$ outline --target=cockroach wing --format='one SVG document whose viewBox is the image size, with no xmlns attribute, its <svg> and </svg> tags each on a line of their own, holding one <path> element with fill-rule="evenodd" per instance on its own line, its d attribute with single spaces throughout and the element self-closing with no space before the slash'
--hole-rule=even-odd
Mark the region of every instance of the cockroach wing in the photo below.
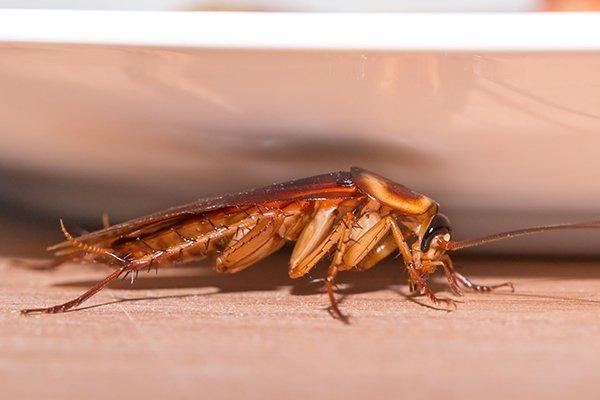
<svg viewBox="0 0 600 400">
<path fill-rule="evenodd" d="M 139 235 L 146 235 L 163 229 L 167 229 L 191 217 L 195 217 L 228 208 L 255 205 L 276 202 L 290 202 L 310 199 L 315 200 L 333 198 L 350 198 L 356 195 L 357 191 L 349 172 L 339 171 L 267 186 L 262 188 L 239 192 L 200 200 L 116 225 L 80 236 L 76 239 L 82 243 L 106 246 L 119 239 L 135 237 Z M 52 252 L 72 247 L 71 242 L 67 241 L 48 248 Z"/>
</svg>

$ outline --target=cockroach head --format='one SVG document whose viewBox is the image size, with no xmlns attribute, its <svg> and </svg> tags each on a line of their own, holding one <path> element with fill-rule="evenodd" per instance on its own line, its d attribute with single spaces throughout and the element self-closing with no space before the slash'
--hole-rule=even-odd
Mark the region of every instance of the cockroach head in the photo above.
<svg viewBox="0 0 600 400">
<path fill-rule="evenodd" d="M 437 213 L 431 220 L 425 232 L 421 241 L 421 250 L 423 253 L 427 253 L 430 251 L 432 244 L 438 241 L 445 243 L 450 242 L 451 231 L 451 227 L 449 219 L 443 214 Z"/>
</svg>

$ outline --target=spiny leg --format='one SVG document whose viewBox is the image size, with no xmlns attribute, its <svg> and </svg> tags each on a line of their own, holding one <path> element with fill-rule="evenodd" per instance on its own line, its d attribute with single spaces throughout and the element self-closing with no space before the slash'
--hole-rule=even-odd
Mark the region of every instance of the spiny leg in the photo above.
<svg viewBox="0 0 600 400">
<path fill-rule="evenodd" d="M 450 299 L 436 297 L 429 288 L 426 280 L 420 273 L 428 271 L 419 271 L 413 264 L 412 255 L 410 249 L 403 236 L 400 229 L 392 216 L 389 215 L 383 218 L 370 228 L 365 230 L 363 234 L 353 244 L 349 246 L 343 257 L 344 261 L 342 265 L 349 266 L 358 266 L 364 259 L 368 262 L 377 261 L 381 260 L 381 255 L 373 256 L 372 252 L 380 244 L 384 246 L 382 254 L 388 254 L 391 249 L 398 249 L 401 256 L 407 269 L 411 291 L 418 291 L 422 294 L 427 295 L 429 299 L 437 305 L 441 302 L 451 305 L 456 304 Z M 389 235 L 390 231 L 394 242 L 391 243 L 384 239 Z"/>
<path fill-rule="evenodd" d="M 347 213 L 333 228 L 329 234 L 316 246 L 306 255 L 300 259 L 290 261 L 290 268 L 289 273 L 290 277 L 295 278 L 308 274 L 313 267 L 330 251 L 333 246 L 337 244 L 336 250 L 325 281 L 325 285 L 331 305 L 331 310 L 333 314 L 346 323 L 349 319 L 342 313 L 335 298 L 334 290 L 335 286 L 335 278 L 339 270 L 339 266 L 344 264 L 343 258 L 348 239 L 352 226 L 351 222 L 354 217 L 351 213 Z"/>
<path fill-rule="evenodd" d="M 418 291 L 422 294 L 427 296 L 436 305 L 442 302 L 448 305 L 456 306 L 453 300 L 445 298 L 436 297 L 430 289 L 426 280 L 421 274 L 430 272 L 425 268 L 419 270 L 413 264 L 412 255 L 409 247 L 404 239 L 400 229 L 392 216 L 386 216 L 361 235 L 359 239 L 348 248 L 344 255 L 344 265 L 358 265 L 363 259 L 367 259 L 371 253 L 391 231 L 394 242 L 394 247 L 399 249 L 400 255 L 402 256 L 407 269 L 411 291 Z M 391 246 L 388 242 L 387 246 Z"/>
<path fill-rule="evenodd" d="M 332 262 L 330 265 L 325 283 L 326 288 L 331 305 L 331 309 L 338 318 L 346 324 L 349 320 L 347 316 L 343 314 L 339 308 L 337 300 L 336 300 L 334 291 L 335 285 L 335 278 L 339 270 L 338 267 L 343 264 L 343 257 L 352 228 L 352 222 L 354 218 L 353 214 L 349 213 L 344 216 L 340 222 L 343 226 L 343 231 L 338 240 L 336 250 L 334 254 Z"/>
<path fill-rule="evenodd" d="M 431 290 L 428 283 L 427 278 L 428 271 L 420 271 L 415 267 L 412 259 L 412 255 L 408 246 L 395 219 L 390 216 L 383 219 L 391 232 L 397 244 L 406 266 L 409 279 L 409 286 L 412 291 L 418 290 L 420 294 L 425 295 L 436 305 L 443 303 L 449 306 L 456 308 L 456 304 L 454 300 L 442 297 L 437 297 Z"/>
<path fill-rule="evenodd" d="M 446 269 L 447 267 L 444 261 L 427 261 L 422 264 L 426 268 L 431 272 L 434 272 L 438 267 L 442 267 L 445 275 L 448 281 L 449 286 L 452 293 L 458 296 L 462 296 L 463 293 L 458 283 L 456 276 L 452 274 L 448 274 Z"/>
<path fill-rule="evenodd" d="M 388 257 L 391 254 L 398 249 L 396 243 L 394 239 L 390 234 L 387 237 L 375 246 L 371 252 L 358 263 L 355 267 L 356 270 L 361 271 L 365 271 L 372 268 L 381 261 Z"/>
<path fill-rule="evenodd" d="M 68 302 L 54 306 L 45 308 L 37 308 L 21 310 L 22 314 L 42 313 L 51 314 L 65 312 L 73 308 L 78 306 L 107 286 L 113 281 L 118 278 L 124 273 L 128 274 L 133 273 L 132 277 L 137 276 L 138 271 L 146 266 L 150 267 L 158 262 L 155 254 L 149 255 L 147 261 L 139 261 L 143 259 L 128 263 L 122 258 L 108 252 L 108 250 L 83 244 L 66 232 L 61 220 L 61 225 L 68 239 L 77 245 L 84 246 L 84 250 L 96 253 L 104 254 L 105 252 L 114 258 L 125 263 L 80 296 Z M 159 251 L 161 256 L 166 252 Z M 168 254 L 164 261 L 168 261 Z"/>
<path fill-rule="evenodd" d="M 409 286 L 411 291 L 416 291 L 419 281 L 422 286 L 427 286 L 416 270 L 413 264 L 412 255 L 411 251 L 393 217 L 388 215 L 379 221 L 369 229 L 365 231 L 353 245 L 349 247 L 348 251 L 344 255 L 344 264 L 349 265 L 357 265 L 364 259 L 369 260 L 369 255 L 384 238 L 391 232 L 394 247 L 398 249 L 401 256 L 407 269 L 409 277 Z"/>
<path fill-rule="evenodd" d="M 40 308 L 26 309 L 21 311 L 22 314 L 43 313 L 51 314 L 64 312 L 76 307 L 94 295 L 120 276 L 127 268 L 123 266 L 114 271 L 80 296 L 66 303 L 46 308 Z"/>
<path fill-rule="evenodd" d="M 433 303 L 437 306 L 443 303 L 450 307 L 457 308 L 455 301 L 449 298 L 436 296 L 430 288 L 426 277 L 423 277 L 420 272 L 420 271 L 415 268 L 407 269 L 409 277 L 409 281 L 414 282 L 415 291 L 419 291 L 419 294 L 427 296 L 430 300 Z"/>
<path fill-rule="evenodd" d="M 148 247 L 149 253 L 136 257 L 130 261 L 126 261 L 130 256 L 120 256 L 113 252 L 113 249 L 99 247 L 95 245 L 85 243 L 71 235 L 61 221 L 61 228 L 72 248 L 87 254 L 110 256 L 111 259 L 119 261 L 121 266 L 110 274 L 103 280 L 77 298 L 66 303 L 46 308 L 39 308 L 23 310 L 22 314 L 39 313 L 56 313 L 63 312 L 78 306 L 105 287 L 124 273 L 132 272 L 134 277 L 138 270 L 173 262 L 174 257 L 183 258 L 183 250 L 189 250 L 201 246 L 209 248 L 208 244 L 215 240 L 235 234 L 236 230 L 244 227 L 248 228 L 255 225 L 257 221 L 266 218 L 274 218 L 269 211 L 255 217 L 248 217 L 228 226 L 218 227 L 214 226 L 202 236 L 192 240 L 174 230 L 168 230 L 180 238 L 180 243 L 171 247 L 171 251 L 156 249 L 151 246 L 143 239 L 137 240 L 133 238 L 130 244 L 139 242 Z"/>
<path fill-rule="evenodd" d="M 335 244 L 337 240 L 333 235 L 340 235 L 339 228 L 333 226 L 337 214 L 337 205 L 324 202 L 317 206 L 310 220 L 304 226 L 296 240 L 289 264 L 289 276 L 292 278 L 297 278 L 304 275 L 310 271 L 314 266 L 330 249 Z"/>
<path fill-rule="evenodd" d="M 496 289 L 503 287 L 509 287 L 514 293 L 514 284 L 511 282 L 504 282 L 499 284 L 493 285 L 482 285 L 474 283 L 470 279 L 458 272 L 454 266 L 452 261 L 449 256 L 445 256 L 443 260 L 444 272 L 449 282 L 458 282 L 467 288 L 477 292 L 490 292 Z"/>
<path fill-rule="evenodd" d="M 98 255 L 108 255 L 124 264 L 80 296 L 68 302 L 54 306 L 45 308 L 40 308 L 26 309 L 21 311 L 22 314 L 41 313 L 46 313 L 51 314 L 64 312 L 79 305 L 94 295 L 120 276 L 125 271 L 130 269 L 126 261 L 122 258 L 113 253 L 107 249 L 91 245 L 86 244 L 73 237 L 67 230 L 61 218 L 60 226 L 63 233 L 69 242 L 75 247 L 82 250 L 86 253 L 90 253 Z M 61 259 L 61 263 L 67 259 Z"/>
<path fill-rule="evenodd" d="M 338 224 L 324 239 L 307 254 L 296 260 L 290 260 L 289 275 L 292 278 L 298 278 L 309 273 L 314 266 L 324 257 L 328 254 L 331 249 L 338 241 L 342 233 L 342 229 L 343 225 Z"/>
<path fill-rule="evenodd" d="M 255 226 L 244 233 L 237 239 L 231 239 L 229 244 L 217 258 L 215 266 L 216 270 L 220 272 L 234 273 L 246 268 L 276 251 L 285 243 L 284 239 L 279 236 L 278 231 L 283 221 L 283 214 L 272 218 L 260 220 Z"/>
<path fill-rule="evenodd" d="M 332 264 L 329 268 L 327 276 L 325 281 L 325 285 L 331 305 L 330 306 L 333 313 L 336 316 L 345 323 L 348 323 L 349 319 L 345 314 L 343 314 L 339 308 L 338 303 L 335 297 L 334 289 L 335 285 L 334 281 L 337 274 L 338 270 L 337 266 Z"/>
<path fill-rule="evenodd" d="M 50 307 L 44 308 L 35 308 L 22 310 L 21 314 L 44 313 L 51 314 L 64 312 L 78 306 L 100 291 L 124 273 L 135 272 L 146 266 L 139 263 L 133 264 L 125 263 L 80 296 L 68 302 Z M 85 244 L 74 238 L 69 234 L 61 220 L 61 227 L 66 237 L 75 247 L 80 248 L 84 251 L 96 254 L 108 254 L 119 260 L 124 261 L 123 259 L 109 252 L 109 250 Z M 150 256 L 148 264 L 150 267 L 154 261 L 153 256 Z"/>
</svg>

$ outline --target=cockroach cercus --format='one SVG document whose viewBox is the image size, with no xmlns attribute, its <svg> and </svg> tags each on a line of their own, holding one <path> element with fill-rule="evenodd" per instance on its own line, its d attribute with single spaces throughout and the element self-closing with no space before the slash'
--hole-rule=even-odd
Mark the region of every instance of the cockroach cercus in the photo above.
<svg viewBox="0 0 600 400">
<path fill-rule="evenodd" d="M 70 234 L 61 221 L 61 228 L 67 240 L 49 248 L 57 256 L 56 263 L 68 261 L 97 262 L 113 265 L 113 272 L 77 298 L 56 306 L 23 310 L 23 314 L 38 313 L 61 313 L 78 306 L 119 277 L 134 276 L 140 271 L 178 262 L 192 261 L 213 256 L 217 272 L 235 273 L 248 267 L 278 250 L 287 242 L 295 242 L 289 263 L 289 277 L 294 278 L 305 276 L 322 258 L 332 255 L 325 282 L 333 316 L 345 320 L 334 295 L 334 282 L 339 271 L 370 269 L 393 252 L 398 252 L 406 269 L 410 290 L 416 294 L 425 295 L 435 304 L 456 305 L 452 299 L 437 297 L 429 287 L 427 278 L 439 268 L 448 280 L 450 291 L 459 296 L 462 292 L 461 286 L 479 292 L 488 292 L 501 287 L 513 287 L 511 282 L 488 286 L 474 283 L 456 270 L 447 252 L 516 236 L 552 230 L 600 227 L 600 221 L 545 226 L 509 231 L 473 240 L 451 241 L 451 227 L 448 219 L 438 211 L 439 207 L 435 201 L 406 187 L 367 170 L 354 167 L 348 171 L 335 172 L 273 185 L 257 189 L 205 199 L 75 237 Z"/>
</svg>

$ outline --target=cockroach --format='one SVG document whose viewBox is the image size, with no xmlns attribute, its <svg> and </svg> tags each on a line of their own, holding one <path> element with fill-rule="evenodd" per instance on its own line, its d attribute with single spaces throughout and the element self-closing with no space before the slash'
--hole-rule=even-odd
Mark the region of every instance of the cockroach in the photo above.
<svg viewBox="0 0 600 400">
<path fill-rule="evenodd" d="M 104 263 L 114 267 L 113 272 L 77 298 L 62 304 L 46 308 L 25 309 L 22 313 L 61 313 L 78 306 L 119 277 L 134 276 L 140 271 L 214 256 L 216 270 L 225 273 L 236 273 L 279 250 L 287 242 L 295 242 L 289 263 L 289 278 L 304 277 L 323 258 L 332 256 L 324 283 L 333 315 L 345 321 L 346 317 L 339 308 L 333 291 L 336 277 L 340 271 L 369 269 L 394 252 L 399 253 L 407 272 L 409 288 L 414 294 L 427 296 L 434 304 L 456 305 L 452 299 L 438 296 L 429 288 L 428 277 L 440 268 L 445 276 L 452 294 L 461 295 L 464 288 L 485 293 L 503 287 L 514 289 L 510 281 L 488 286 L 476 284 L 456 270 L 447 252 L 517 236 L 552 230 L 600 227 L 600 221 L 544 226 L 515 230 L 471 240 L 451 241 L 451 227 L 448 218 L 439 212 L 439 206 L 435 201 L 400 184 L 361 168 L 354 167 L 347 171 L 335 172 L 272 185 L 262 188 L 205 199 L 109 227 L 106 217 L 104 229 L 75 237 L 70 234 L 61 220 L 61 228 L 67 240 L 47 249 L 56 255 L 55 263 L 71 261 Z"/>
</svg>

